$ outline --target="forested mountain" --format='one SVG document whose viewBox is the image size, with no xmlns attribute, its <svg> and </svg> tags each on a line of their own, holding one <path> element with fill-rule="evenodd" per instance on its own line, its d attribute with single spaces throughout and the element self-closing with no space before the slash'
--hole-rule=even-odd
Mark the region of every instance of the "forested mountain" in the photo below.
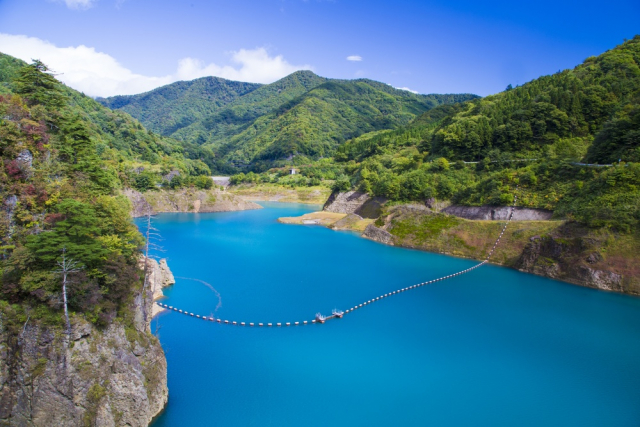
<svg viewBox="0 0 640 427">
<path fill-rule="evenodd" d="M 432 197 L 469 205 L 507 205 L 512 202 L 515 188 L 519 184 L 519 205 L 555 210 L 557 216 L 573 218 L 592 226 L 613 226 L 620 230 L 635 230 L 640 220 L 640 92 L 640 35 L 601 55 L 588 58 L 576 68 L 545 76 L 495 95 L 461 104 L 437 107 L 425 113 L 403 129 L 367 134 L 351 140 L 338 148 L 334 159 L 344 166 L 351 179 L 344 178 L 339 185 L 345 188 L 355 186 L 367 192 L 397 200 L 422 200 Z M 610 167 L 588 167 L 579 162 L 617 163 L 619 159 L 623 163 Z"/>
<path fill-rule="evenodd" d="M 262 86 L 258 84 L 232 81 L 216 77 L 204 77 L 190 81 L 179 81 L 142 94 L 104 98 L 97 98 L 98 102 L 112 109 L 119 109 L 126 112 L 143 123 L 148 129 L 166 136 L 173 134 L 174 132 L 206 117 L 217 111 L 234 100 Z"/>
<path fill-rule="evenodd" d="M 204 118 L 204 119 L 174 133 L 175 137 L 180 140 L 217 146 L 246 129 L 254 120 L 293 100 L 328 80 L 309 71 L 298 71 L 271 84 L 265 85 L 237 99 L 219 111 Z"/>
<path fill-rule="evenodd" d="M 330 80 L 314 88 L 301 96 L 258 118 L 252 122 L 240 133 L 231 137 L 216 149 L 221 158 L 239 162 L 271 161 L 297 154 L 302 154 L 311 158 L 331 156 L 336 148 L 348 139 L 366 132 L 384 129 L 392 129 L 408 123 L 417 115 L 440 104 L 458 102 L 473 98 L 473 95 L 417 95 L 407 91 L 395 89 L 385 84 L 363 79 L 354 81 Z"/>
<path fill-rule="evenodd" d="M 299 153 L 312 158 L 330 156 L 336 147 L 348 139 L 369 131 L 394 128 L 408 123 L 417 115 L 440 104 L 459 102 L 472 99 L 474 95 L 417 95 L 407 91 L 397 90 L 386 84 L 364 79 L 351 81 L 326 79 L 308 71 L 298 71 L 274 83 L 262 86 L 232 100 L 221 107 L 217 104 L 211 107 L 212 111 L 187 126 L 175 128 L 189 120 L 183 115 L 196 107 L 190 106 L 187 91 L 195 93 L 198 87 L 190 82 L 169 85 L 148 93 L 131 97 L 116 97 L 100 100 L 103 104 L 130 112 L 153 130 L 161 120 L 172 124 L 165 126 L 162 133 L 186 142 L 211 147 L 218 159 L 217 170 L 228 171 L 233 170 L 233 165 L 264 169 L 275 162 Z M 121 105 L 123 101 L 138 97 L 147 98 L 154 94 L 152 102 Z M 158 95 L 168 91 L 173 97 L 167 100 Z M 197 106 L 203 104 L 204 97 L 199 97 Z"/>
</svg>

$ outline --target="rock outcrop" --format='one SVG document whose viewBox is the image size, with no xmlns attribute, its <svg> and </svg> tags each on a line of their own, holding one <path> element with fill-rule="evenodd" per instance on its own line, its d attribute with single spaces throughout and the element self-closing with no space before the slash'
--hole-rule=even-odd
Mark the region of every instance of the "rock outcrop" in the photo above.
<svg viewBox="0 0 640 427">
<path fill-rule="evenodd" d="M 440 212 L 471 220 L 507 220 L 511 211 L 511 207 L 481 206 L 467 206 L 451 205 L 441 210 Z M 514 207 L 513 221 L 528 221 L 551 220 L 553 212 L 541 209 L 538 209 Z"/>
<path fill-rule="evenodd" d="M 126 189 L 122 192 L 130 201 L 132 205 L 132 217 L 138 217 L 145 216 L 149 211 L 152 215 L 161 212 L 187 212 L 198 213 L 235 211 L 261 209 L 260 205 L 243 199 L 220 189 L 200 190 L 189 188 L 176 190 L 158 190 L 141 193 L 132 189 Z"/>
<path fill-rule="evenodd" d="M 166 259 L 161 259 L 159 262 L 151 258 L 148 260 L 149 290 L 154 301 L 164 296 L 163 292 L 163 288 L 170 286 L 176 283 L 173 273 L 169 269 Z M 164 309 L 155 304 L 152 305 L 151 317 L 153 317 L 164 310 Z M 141 265 L 142 267 L 144 265 L 142 260 Z"/>
<path fill-rule="evenodd" d="M 640 294 L 640 286 L 635 278 L 631 274 L 627 276 L 612 270 L 604 258 L 596 251 L 601 242 L 594 239 L 582 236 L 576 231 L 574 227 L 566 226 L 555 231 L 555 235 L 537 236 L 532 237 L 513 267 L 519 270 L 598 289 L 633 294 Z"/>
<path fill-rule="evenodd" d="M 101 330 L 77 314 L 71 318 L 71 334 L 67 337 L 60 328 L 28 320 L 25 324 L 11 306 L 2 306 L 0 312 L 0 425 L 20 426 L 147 426 L 164 407 L 168 398 L 166 360 L 158 339 L 149 330 L 150 315 L 145 319 L 143 313 L 150 313 L 153 299 L 151 291 L 144 300 L 139 290 L 133 299 L 127 315 Z M 153 290 L 170 280 L 161 266 L 157 266 L 160 273 L 152 280 Z"/>
<path fill-rule="evenodd" d="M 366 228 L 362 236 L 371 240 L 390 245 L 394 245 L 394 240 L 393 235 L 386 231 L 377 227 L 373 224 L 369 224 Z"/>
<path fill-rule="evenodd" d="M 356 191 L 351 191 L 347 192 L 333 192 L 322 209 L 329 212 L 349 214 L 356 214 L 363 218 L 376 219 L 381 213 L 381 207 L 387 200 L 381 197 L 370 197 L 368 194 Z"/>
</svg>

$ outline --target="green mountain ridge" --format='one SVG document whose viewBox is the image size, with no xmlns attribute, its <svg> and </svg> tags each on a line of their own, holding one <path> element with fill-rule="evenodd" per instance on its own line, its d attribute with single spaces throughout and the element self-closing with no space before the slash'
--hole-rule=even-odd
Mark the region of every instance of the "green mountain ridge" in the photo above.
<svg viewBox="0 0 640 427">
<path fill-rule="evenodd" d="M 235 100 L 219 111 L 204 118 L 200 121 L 177 131 L 173 135 L 177 139 L 215 146 L 219 146 L 229 138 L 241 132 L 248 127 L 251 122 L 288 102 L 293 100 L 328 80 L 312 72 L 303 70 L 295 72 L 271 84 L 264 85 L 252 92 Z"/>
<path fill-rule="evenodd" d="M 160 87 L 145 93 L 134 95 L 117 96 L 106 98 L 97 98 L 98 102 L 111 109 L 118 109 L 126 112 L 142 122 L 149 130 L 169 137 L 176 131 L 208 116 L 238 98 L 259 88 L 261 84 L 232 81 L 216 77 L 204 77 L 190 81 L 181 81 Z"/>
<path fill-rule="evenodd" d="M 250 164 L 252 168 L 262 169 L 297 154 L 315 158 L 330 156 L 338 146 L 348 139 L 369 131 L 394 128 L 408 123 L 417 115 L 440 104 L 458 102 L 472 99 L 476 95 L 419 95 L 394 88 L 386 84 L 366 79 L 352 80 L 329 79 L 318 76 L 310 71 L 298 71 L 273 83 L 261 86 L 233 100 L 209 114 L 169 134 L 182 141 L 211 147 L 218 159 L 216 167 L 220 170 L 234 170 L 230 165 L 243 166 Z M 172 116 L 181 117 L 181 112 L 189 111 L 191 107 L 183 105 L 185 97 L 176 94 L 173 101 L 164 103 L 154 110 L 151 103 L 137 103 L 135 109 L 124 104 L 121 108 L 130 112 L 144 123 L 153 126 L 161 117 Z M 173 84 L 157 90 L 178 94 L 183 90 L 179 84 Z M 103 104 L 118 107 L 118 97 L 100 100 Z M 173 117 L 170 123 L 176 123 L 178 119 Z"/>
</svg>

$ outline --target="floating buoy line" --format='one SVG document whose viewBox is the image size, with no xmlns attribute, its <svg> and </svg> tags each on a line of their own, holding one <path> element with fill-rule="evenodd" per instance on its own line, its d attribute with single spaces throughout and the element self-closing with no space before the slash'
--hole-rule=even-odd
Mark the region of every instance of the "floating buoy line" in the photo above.
<svg viewBox="0 0 640 427">
<path fill-rule="evenodd" d="M 280 327 L 301 326 L 313 324 L 322 324 L 331 319 L 340 318 L 357 310 L 384 299 L 404 292 L 462 275 L 470 272 L 488 263 L 513 217 L 515 207 L 517 200 L 517 195 L 514 195 L 514 202 L 511 208 L 510 214 L 499 236 L 493 245 L 486 258 L 481 262 L 471 267 L 461 271 L 390 292 L 361 303 L 343 311 L 334 309 L 330 316 L 325 316 L 320 313 L 316 313 L 315 318 L 311 320 L 272 323 L 264 322 L 242 322 L 227 320 L 210 316 L 199 315 L 159 302 L 155 302 L 158 306 L 178 313 L 206 321 L 229 325 L 253 327 Z"/>
</svg>

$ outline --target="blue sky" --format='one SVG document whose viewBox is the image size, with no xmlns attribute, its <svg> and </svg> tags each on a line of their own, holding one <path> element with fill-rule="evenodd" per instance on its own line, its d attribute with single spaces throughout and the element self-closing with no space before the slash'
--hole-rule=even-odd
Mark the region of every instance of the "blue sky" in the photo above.
<svg viewBox="0 0 640 427">
<path fill-rule="evenodd" d="M 542 75 L 573 67 L 589 56 L 599 54 L 640 32 L 640 2 L 529 2 L 429 1 L 289 0 L 231 1 L 209 0 L 0 0 L 0 51 L 24 58 L 39 57 L 63 74 L 59 77 L 71 86 L 95 96 L 140 92 L 179 79 L 188 79 L 211 74 L 239 80 L 266 82 L 273 81 L 296 69 L 310 68 L 319 75 L 335 78 L 369 78 L 423 93 L 475 93 L 483 96 L 503 90 L 507 84 L 521 84 Z"/>
</svg>

